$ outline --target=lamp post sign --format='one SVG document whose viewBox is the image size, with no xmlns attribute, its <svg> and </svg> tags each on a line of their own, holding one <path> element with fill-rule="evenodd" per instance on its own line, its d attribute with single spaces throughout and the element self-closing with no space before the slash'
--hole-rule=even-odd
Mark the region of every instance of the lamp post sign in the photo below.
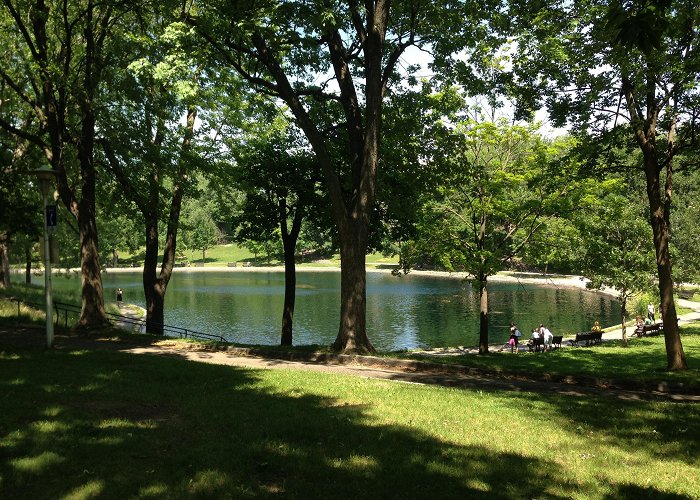
<svg viewBox="0 0 700 500">
<path fill-rule="evenodd" d="M 47 228 L 51 229 L 55 229 L 57 225 L 57 209 L 56 205 L 46 205 L 46 224 Z"/>
<path fill-rule="evenodd" d="M 56 172 L 49 168 L 44 168 L 31 171 L 32 174 L 36 176 L 42 196 L 45 216 L 44 225 L 44 261 L 46 312 L 46 326 L 47 348 L 53 347 L 54 337 L 53 312 L 52 285 L 51 280 L 51 265 L 49 239 L 49 232 L 55 230 L 57 222 L 57 218 L 56 205 L 49 205 L 48 200 Z"/>
</svg>

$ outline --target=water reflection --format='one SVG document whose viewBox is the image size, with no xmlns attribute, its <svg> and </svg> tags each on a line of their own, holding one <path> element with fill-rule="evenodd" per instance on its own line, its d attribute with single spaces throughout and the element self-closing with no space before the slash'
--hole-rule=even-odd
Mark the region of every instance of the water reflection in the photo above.
<svg viewBox="0 0 700 500">
<path fill-rule="evenodd" d="M 424 347 L 439 347 L 477 344 L 479 324 L 479 291 L 460 279 L 419 275 L 395 277 L 384 273 L 367 273 L 367 322 L 370 339 L 377 348 L 384 350 Z M 203 272 L 178 270 L 173 276 L 167 293 L 165 319 L 166 323 L 209 333 L 221 335 L 235 342 L 278 345 L 284 292 L 284 275 L 280 272 Z M 618 322 L 620 311 L 618 303 L 611 297 L 582 290 L 532 285 L 494 283 L 489 285 L 489 328 L 492 342 L 506 341 L 510 321 L 515 321 L 526 336 L 536 326 L 544 322 L 555 335 L 587 330 L 598 319 L 604 326 Z M 299 271 L 297 279 L 297 302 L 295 318 L 294 343 L 329 345 L 335 340 L 339 322 L 340 275 L 336 272 Z M 141 273 L 123 274 L 105 273 L 103 277 L 106 298 L 113 300 L 118 286 L 124 289 L 124 301 L 144 306 Z M 71 288 L 80 287 L 80 280 L 55 279 L 53 286 Z"/>
</svg>

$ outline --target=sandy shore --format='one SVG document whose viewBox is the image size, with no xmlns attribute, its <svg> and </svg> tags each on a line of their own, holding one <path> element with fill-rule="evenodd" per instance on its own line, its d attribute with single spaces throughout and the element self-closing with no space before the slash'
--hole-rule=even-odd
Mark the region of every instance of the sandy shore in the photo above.
<svg viewBox="0 0 700 500">
<path fill-rule="evenodd" d="M 489 277 L 489 283 L 512 283 L 533 284 L 541 286 L 563 287 L 581 289 L 586 289 L 587 279 L 581 276 L 553 275 L 543 275 L 539 273 L 513 272 L 503 272 Z M 208 272 L 230 272 L 234 273 L 249 272 L 284 272 L 284 266 L 254 267 L 195 266 L 188 267 L 177 267 L 172 271 L 177 273 Z M 449 279 L 458 279 L 463 280 L 469 277 L 466 273 L 457 272 L 453 273 L 438 271 L 413 270 L 410 275 L 439 277 Z M 311 272 L 340 272 L 340 268 L 331 266 L 305 266 L 296 268 L 298 273 Z M 106 268 L 103 273 L 141 273 L 143 268 Z M 367 267 L 367 273 L 391 273 L 392 269 Z M 603 293 L 615 296 L 617 292 L 610 287 L 603 290 L 590 290 L 594 293 Z M 72 269 L 67 272 L 79 272 L 79 269 Z"/>
</svg>

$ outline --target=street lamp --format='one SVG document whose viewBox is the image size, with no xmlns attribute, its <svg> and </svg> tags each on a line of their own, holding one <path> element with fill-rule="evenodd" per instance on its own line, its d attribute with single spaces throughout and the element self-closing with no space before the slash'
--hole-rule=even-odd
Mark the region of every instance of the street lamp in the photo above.
<svg viewBox="0 0 700 500">
<path fill-rule="evenodd" d="M 37 177 L 43 200 L 44 224 L 44 255 L 45 277 L 46 320 L 46 329 L 47 347 L 52 349 L 54 338 L 53 316 L 52 293 L 52 278 L 50 248 L 49 237 L 49 228 L 53 229 L 56 225 L 56 214 L 55 205 L 49 205 L 48 200 L 49 196 L 52 192 L 52 185 L 55 178 L 55 171 L 47 167 L 40 169 L 29 171 Z"/>
</svg>

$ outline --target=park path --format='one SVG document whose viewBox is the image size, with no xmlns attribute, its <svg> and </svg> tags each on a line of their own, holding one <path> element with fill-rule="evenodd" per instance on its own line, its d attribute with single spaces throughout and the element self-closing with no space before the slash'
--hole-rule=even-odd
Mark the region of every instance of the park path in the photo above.
<svg viewBox="0 0 700 500">
<path fill-rule="evenodd" d="M 71 349 L 78 348 L 115 350 L 136 355 L 168 356 L 194 361 L 250 369 L 275 369 L 312 370 L 332 374 L 339 374 L 417 384 L 429 384 L 490 392 L 495 391 L 511 391 L 562 394 L 575 397 L 604 396 L 628 400 L 641 400 L 658 399 L 682 402 L 700 402 L 700 394 L 683 394 L 645 388 L 624 389 L 612 386 L 605 381 L 577 380 L 572 378 L 562 381 L 548 381 L 546 376 L 537 379 L 515 374 L 510 375 L 474 373 L 432 366 L 428 363 L 363 356 L 331 356 L 323 355 L 317 358 L 299 359 L 282 359 L 265 356 L 255 350 L 242 348 L 221 348 L 192 343 L 184 343 L 171 340 L 155 340 L 148 336 L 138 337 L 125 341 L 113 338 L 99 338 L 57 333 L 55 344 L 57 349 Z M 0 351 L 6 346 L 15 346 L 43 348 L 45 344 L 44 330 L 36 327 L 6 327 L 0 327 Z M 700 303 L 680 300 L 678 304 L 694 310 L 679 317 L 679 324 L 700 320 Z M 429 351 L 435 356 L 461 354 L 477 351 L 462 347 Z M 120 309 L 123 314 L 133 319 L 143 318 L 138 306 L 123 304 Z M 604 333 L 604 341 L 621 338 L 621 329 Z M 131 331 L 135 326 L 127 321 L 121 327 Z"/>
</svg>

